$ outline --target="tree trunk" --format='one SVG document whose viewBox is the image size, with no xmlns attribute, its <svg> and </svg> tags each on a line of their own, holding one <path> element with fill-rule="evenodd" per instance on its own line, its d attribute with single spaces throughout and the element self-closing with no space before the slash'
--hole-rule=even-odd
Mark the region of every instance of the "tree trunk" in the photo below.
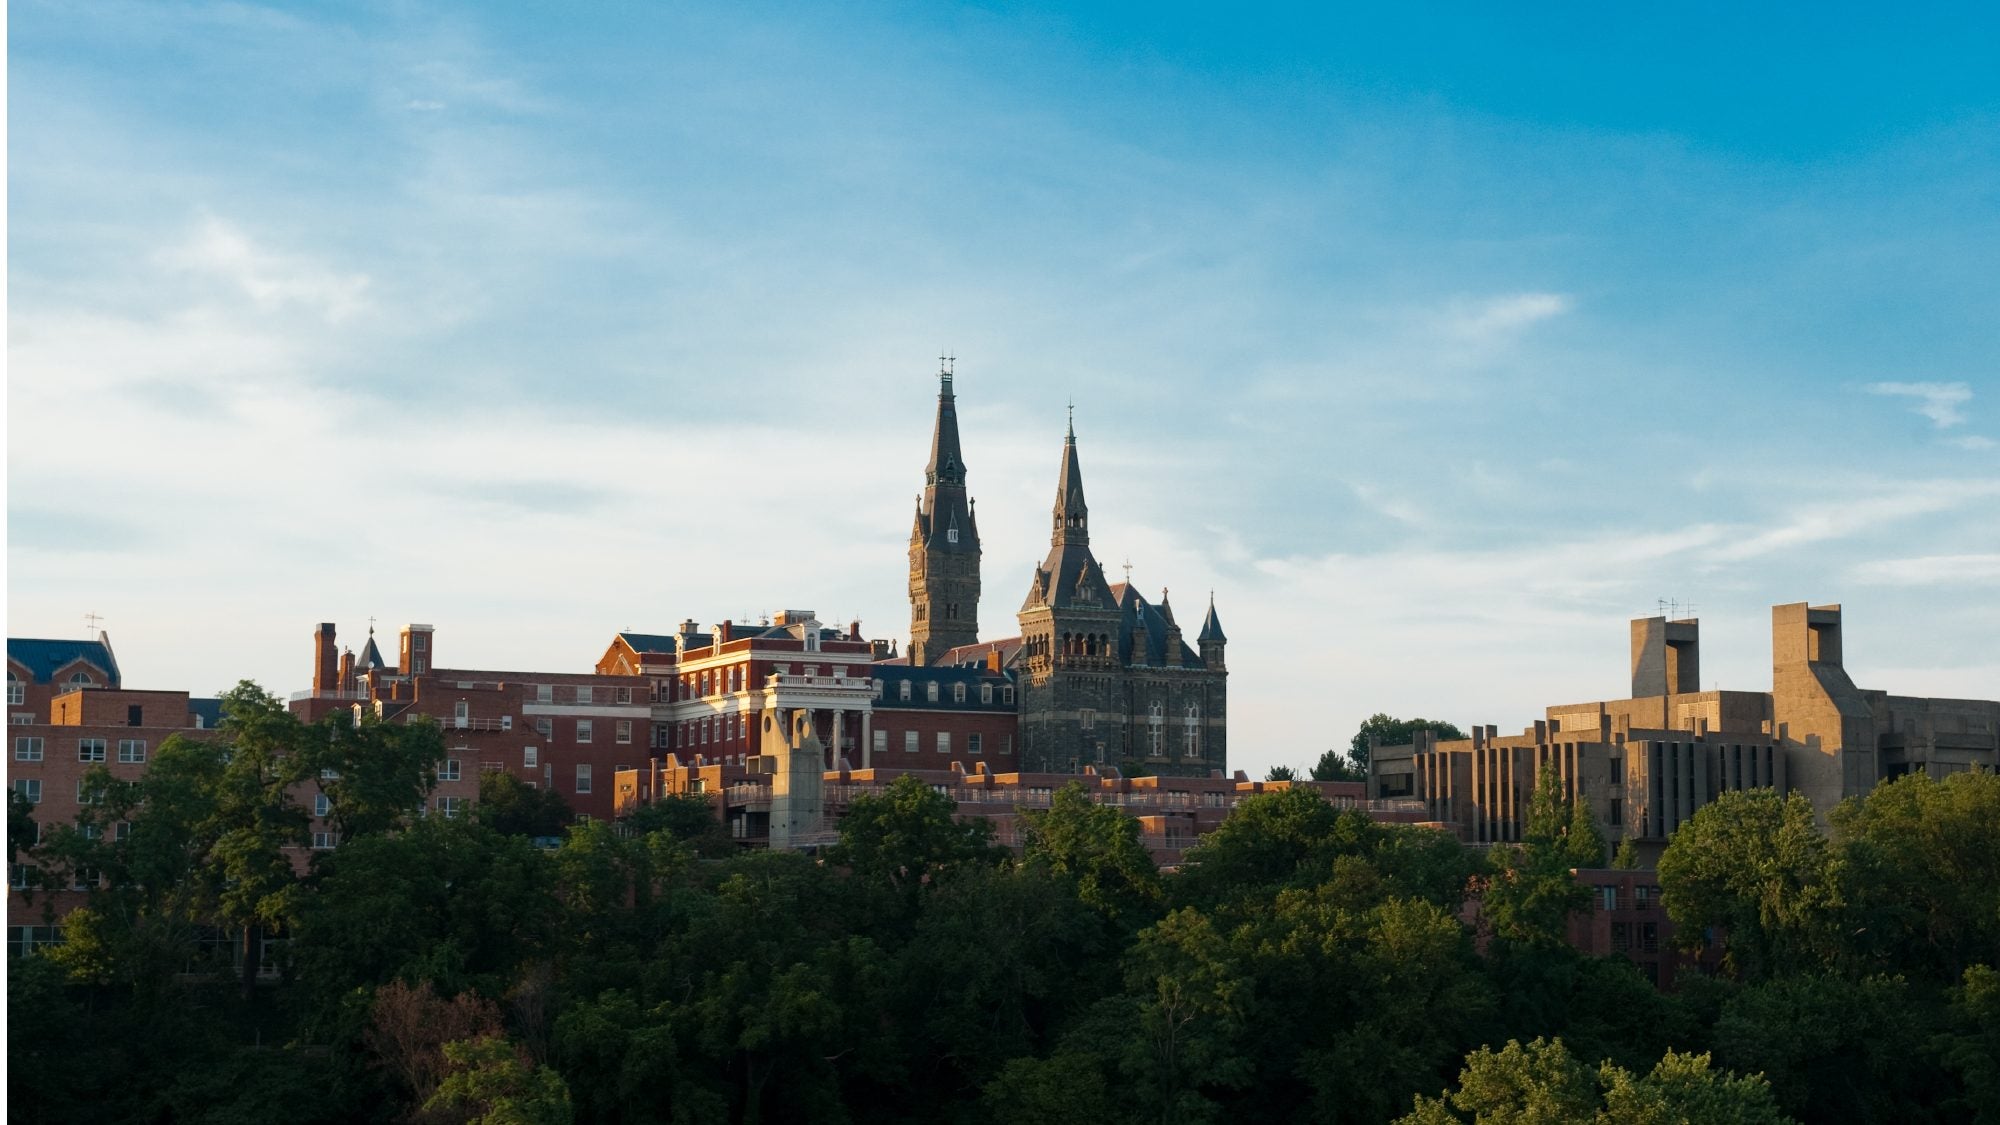
<svg viewBox="0 0 2000 1125">
<path fill-rule="evenodd" d="M 250 923 L 242 929 L 241 970 L 241 982 L 244 998 L 249 1001 L 255 994 L 256 980 L 261 967 L 262 941 L 262 927 Z"/>
</svg>

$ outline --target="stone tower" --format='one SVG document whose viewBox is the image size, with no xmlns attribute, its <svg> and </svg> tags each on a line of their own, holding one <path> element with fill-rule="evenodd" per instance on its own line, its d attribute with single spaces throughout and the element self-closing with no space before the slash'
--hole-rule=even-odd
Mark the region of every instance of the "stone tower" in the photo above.
<svg viewBox="0 0 2000 1125">
<path fill-rule="evenodd" d="M 1113 716 L 1123 713 L 1118 643 L 1122 611 L 1089 547 L 1088 512 L 1072 423 L 1066 435 L 1053 514 L 1051 547 L 1045 562 L 1036 568 L 1029 593 L 1019 612 L 1025 673 L 1022 680 L 1022 764 L 1025 769 L 1071 771 L 1096 757 L 1095 715 Z"/>
<path fill-rule="evenodd" d="M 907 655 L 912 666 L 936 664 L 949 648 L 977 643 L 977 606 L 980 589 L 980 545 L 960 446 L 951 367 L 940 370 L 941 386 L 924 491 L 919 498 L 909 549 L 910 564 L 911 638 Z"/>
</svg>

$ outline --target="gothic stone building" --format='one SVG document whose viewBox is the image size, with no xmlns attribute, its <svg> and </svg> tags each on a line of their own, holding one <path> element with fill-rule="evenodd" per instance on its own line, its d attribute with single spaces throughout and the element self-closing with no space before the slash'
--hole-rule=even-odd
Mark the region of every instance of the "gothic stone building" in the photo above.
<svg viewBox="0 0 2000 1125">
<path fill-rule="evenodd" d="M 1073 424 L 1065 437 L 1047 558 L 1035 570 L 1018 616 L 1020 636 L 982 644 L 977 641 L 980 548 L 960 445 L 951 373 L 943 372 L 932 450 L 910 544 L 911 639 L 907 657 L 913 666 L 998 661 L 1019 680 L 1020 768 L 1031 771 L 1076 772 L 1089 765 L 1114 765 L 1124 773 L 1199 776 L 1226 768 L 1226 640 L 1211 598 L 1193 646 L 1188 645 L 1165 592 L 1151 603 L 1131 583 L 1109 583 L 1090 548 L 1088 513 Z"/>
</svg>

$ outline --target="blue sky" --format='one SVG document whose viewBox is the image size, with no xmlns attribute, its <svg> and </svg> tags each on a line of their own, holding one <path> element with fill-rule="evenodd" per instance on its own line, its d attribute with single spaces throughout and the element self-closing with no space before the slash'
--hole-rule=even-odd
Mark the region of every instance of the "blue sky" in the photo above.
<svg viewBox="0 0 2000 1125">
<path fill-rule="evenodd" d="M 1191 614 L 1212 587 L 1231 635 L 1233 764 L 1306 763 L 1376 709 L 1519 727 L 1544 705 L 1623 692 L 1627 621 L 1674 597 L 1704 618 L 1704 679 L 1746 689 L 1768 685 L 1768 606 L 1798 600 L 1847 604 L 1849 666 L 1862 685 L 1920 694 L 2000 694 L 2000 18 L 1978 9 L 1692 7 L 1385 5 L 1373 12 L 1124 5 L 524 6 L 23 3 L 9 14 L 9 633 L 66 636 L 102 612 L 133 684 L 209 691 L 247 675 L 281 691 L 305 686 L 312 625 L 434 622 L 445 663 L 504 668 L 587 667 L 615 631 L 805 607 L 906 637 L 904 538 L 925 452 L 940 349 L 956 353 L 968 465 L 985 541 L 983 633 L 1002 637 L 1045 543 L 1065 402 L 1073 397 L 1100 558 Z"/>
</svg>

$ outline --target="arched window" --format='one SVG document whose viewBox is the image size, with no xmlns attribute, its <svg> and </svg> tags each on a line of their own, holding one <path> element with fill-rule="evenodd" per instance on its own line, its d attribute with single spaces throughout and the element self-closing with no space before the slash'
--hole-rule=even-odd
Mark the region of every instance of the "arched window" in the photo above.
<svg viewBox="0 0 2000 1125">
<path fill-rule="evenodd" d="M 1164 719 L 1164 706 L 1157 701 L 1149 706 L 1148 721 L 1148 730 L 1149 752 L 1152 756 L 1159 757 L 1163 751 Z"/>
<path fill-rule="evenodd" d="M 25 700 L 25 685 L 9 670 L 7 678 L 7 701 L 9 705 L 22 705 Z"/>
<path fill-rule="evenodd" d="M 1184 755 L 1189 758 L 1198 758 L 1200 754 L 1200 709 L 1198 703 L 1190 702 L 1186 709 L 1184 721 Z"/>
</svg>

